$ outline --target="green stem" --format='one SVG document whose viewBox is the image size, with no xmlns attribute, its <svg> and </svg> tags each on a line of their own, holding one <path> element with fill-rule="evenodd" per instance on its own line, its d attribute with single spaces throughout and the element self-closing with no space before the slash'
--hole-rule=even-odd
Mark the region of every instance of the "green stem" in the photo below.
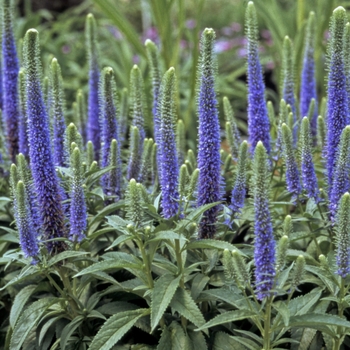
<svg viewBox="0 0 350 350">
<path fill-rule="evenodd" d="M 175 241 L 175 250 L 176 258 L 178 266 L 179 275 L 181 276 L 180 281 L 180 286 L 183 290 L 184 288 L 184 268 L 182 258 L 180 243 L 180 241 L 181 240 L 177 239 Z M 184 329 L 188 328 L 187 327 L 187 320 L 185 317 L 181 316 L 181 323 Z"/>
<path fill-rule="evenodd" d="M 271 310 L 272 306 L 273 296 L 269 296 L 267 299 L 265 314 L 264 329 L 263 338 L 264 350 L 270 350 L 271 348 L 270 330 L 271 320 Z"/>
<path fill-rule="evenodd" d="M 345 282 L 344 278 L 341 278 L 341 282 L 339 295 L 338 312 L 338 316 L 342 318 L 344 312 L 343 301 L 345 294 Z M 342 335 L 342 328 L 343 327 L 339 326 L 337 328 L 337 338 L 335 338 L 334 343 L 333 350 L 339 350 L 342 342 L 341 343 Z"/>
</svg>

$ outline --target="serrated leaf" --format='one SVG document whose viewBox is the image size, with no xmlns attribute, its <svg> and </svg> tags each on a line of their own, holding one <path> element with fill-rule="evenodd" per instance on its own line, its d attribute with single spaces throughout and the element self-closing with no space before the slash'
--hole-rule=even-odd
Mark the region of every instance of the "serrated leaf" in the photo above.
<svg viewBox="0 0 350 350">
<path fill-rule="evenodd" d="M 113 242 L 110 246 L 105 249 L 105 250 L 109 250 L 120 244 L 132 239 L 132 236 L 130 235 L 122 235 L 120 236 L 115 240 Z"/>
<path fill-rule="evenodd" d="M 177 233 L 173 231 L 159 231 L 161 232 L 157 232 L 155 237 L 146 242 L 148 243 L 157 241 L 161 240 L 174 239 L 178 239 L 182 241 L 187 241 L 187 239 L 181 234 Z"/>
<path fill-rule="evenodd" d="M 228 311 L 221 314 L 217 316 L 196 330 L 197 331 L 209 328 L 218 325 L 226 323 L 228 323 L 253 317 L 258 315 L 254 312 L 249 310 L 236 310 L 232 311 Z"/>
<path fill-rule="evenodd" d="M 205 324 L 205 320 L 201 312 L 198 307 L 189 294 L 183 288 L 178 288 L 175 293 L 171 301 L 170 306 L 179 313 L 194 324 L 195 326 L 200 327 Z"/>
<path fill-rule="evenodd" d="M 233 350 L 231 349 L 238 350 L 246 350 L 246 347 L 245 347 L 227 334 L 223 332 L 220 332 L 216 333 L 213 346 L 213 350 Z"/>
<path fill-rule="evenodd" d="M 60 315 L 56 317 L 54 317 L 46 321 L 41 327 L 39 336 L 38 340 L 38 344 L 41 345 L 42 345 L 42 343 L 46 337 L 45 337 L 47 332 L 52 325 L 59 320 L 64 317 L 64 315 Z M 40 350 L 42 348 L 41 346 Z"/>
<path fill-rule="evenodd" d="M 128 311 L 111 316 L 102 326 L 94 338 L 88 350 L 109 350 L 121 339 L 123 335 L 131 329 L 138 319 L 148 314 L 149 314 L 149 309 L 140 309 L 136 310 Z"/>
<path fill-rule="evenodd" d="M 61 349 L 65 349 L 67 343 L 70 337 L 74 332 L 81 324 L 84 320 L 84 316 L 77 316 L 70 322 L 65 326 L 61 334 L 60 344 L 61 348 Z"/>
<path fill-rule="evenodd" d="M 170 274 L 167 274 L 162 276 L 155 282 L 154 287 L 152 292 L 151 313 L 151 327 L 153 331 L 158 324 L 160 320 L 166 309 L 170 303 L 178 287 L 181 276 L 174 278 L 174 276 Z"/>
<path fill-rule="evenodd" d="M 33 328 L 41 318 L 45 312 L 47 308 L 53 304 L 58 300 L 55 298 L 50 298 L 44 298 L 37 301 L 33 303 L 23 312 L 15 326 L 11 339 L 10 350 L 21 350 L 22 345 Z"/>
<path fill-rule="evenodd" d="M 350 322 L 337 316 L 328 314 L 329 315 L 322 314 L 311 313 L 298 316 L 293 316 L 290 318 L 289 327 L 301 327 L 306 328 L 304 327 L 316 329 L 327 333 L 331 335 L 334 335 L 332 330 L 328 326 L 336 326 L 344 327 L 350 329 Z M 281 327 L 277 327 L 277 329 L 284 327 L 282 325 Z"/>
<path fill-rule="evenodd" d="M 207 239 L 203 239 L 205 240 L 200 240 L 192 242 L 191 242 L 187 245 L 187 249 L 196 249 L 200 248 L 205 249 L 218 249 L 223 250 L 227 249 L 231 251 L 236 250 L 234 246 L 231 243 L 223 241 Z"/>
<path fill-rule="evenodd" d="M 198 273 L 195 277 L 192 282 L 191 289 L 191 295 L 194 300 L 196 300 L 200 294 L 204 289 L 210 279 L 209 277 L 204 275 L 200 273 Z"/>
<path fill-rule="evenodd" d="M 59 262 L 66 259 L 77 257 L 79 257 L 83 255 L 89 254 L 88 252 L 76 251 L 65 251 L 58 254 L 53 257 L 48 261 L 48 265 L 49 267 L 54 265 Z"/>
<path fill-rule="evenodd" d="M 273 304 L 273 306 L 278 312 L 277 317 L 274 319 L 277 319 L 278 315 L 282 317 L 283 321 L 285 326 L 288 326 L 289 322 L 290 315 L 290 311 L 288 307 L 284 302 L 280 301 L 278 302 Z"/>
<path fill-rule="evenodd" d="M 307 313 L 310 309 L 320 298 L 322 292 L 322 288 L 316 288 L 311 292 L 309 293 L 299 297 L 292 299 L 289 303 L 288 307 L 290 311 L 290 315 L 293 316 L 301 315 Z"/>
<path fill-rule="evenodd" d="M 4 287 L 0 288 L 0 291 L 8 288 L 9 286 L 14 285 L 25 280 L 25 279 L 36 276 L 38 273 L 39 275 L 39 270 L 37 266 L 33 266 L 31 265 L 27 267 L 22 269 L 20 273 L 15 277 L 10 280 Z"/>
<path fill-rule="evenodd" d="M 191 345 L 192 350 L 198 350 L 198 349 L 202 350 L 206 350 L 208 349 L 205 338 L 202 332 L 198 332 L 190 331 L 188 329 L 187 333 L 190 339 Z"/>
<path fill-rule="evenodd" d="M 189 348 L 188 344 L 186 340 L 186 336 L 182 327 L 175 321 L 171 323 L 169 327 L 164 328 L 158 345 L 157 350 L 189 350 Z"/>
<path fill-rule="evenodd" d="M 38 286 L 34 285 L 28 285 L 19 291 L 14 300 L 10 313 L 10 324 L 13 329 L 21 313 L 23 308 L 32 294 L 36 288 Z"/>
</svg>

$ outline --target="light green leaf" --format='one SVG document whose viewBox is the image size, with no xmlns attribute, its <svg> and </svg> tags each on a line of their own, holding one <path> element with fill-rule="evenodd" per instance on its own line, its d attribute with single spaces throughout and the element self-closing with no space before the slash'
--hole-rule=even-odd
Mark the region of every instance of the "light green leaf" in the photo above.
<svg viewBox="0 0 350 350">
<path fill-rule="evenodd" d="M 204 289 L 210 279 L 209 277 L 204 275 L 200 273 L 198 273 L 195 277 L 192 282 L 191 291 L 191 295 L 194 300 L 196 300 L 200 294 Z"/>
<path fill-rule="evenodd" d="M 216 333 L 213 346 L 213 350 L 233 350 L 231 349 L 238 350 L 246 350 L 246 347 L 245 347 L 230 336 L 227 334 L 223 332 L 219 332 L 217 333 Z"/>
<path fill-rule="evenodd" d="M 15 277 L 10 280 L 4 287 L 0 288 L 0 291 L 8 288 L 9 286 L 14 285 L 27 279 L 35 276 L 39 273 L 39 270 L 37 266 L 30 265 L 22 269 L 20 273 Z"/>
<path fill-rule="evenodd" d="M 281 301 L 281 302 L 274 303 L 273 306 L 278 312 L 278 316 L 279 314 L 282 318 L 285 326 L 288 326 L 289 322 L 290 315 L 290 311 L 285 303 Z"/>
<path fill-rule="evenodd" d="M 153 238 L 148 241 L 147 243 L 153 242 L 161 240 L 172 239 L 176 239 L 183 240 L 181 241 L 188 240 L 181 234 L 177 233 L 173 231 L 161 231 L 156 233 L 156 237 Z"/>
<path fill-rule="evenodd" d="M 195 330 L 197 331 L 209 328 L 218 325 L 226 323 L 234 322 L 235 321 L 253 317 L 258 315 L 254 312 L 249 310 L 236 310 L 232 311 L 228 311 L 221 314 L 217 316 L 202 326 Z"/>
<path fill-rule="evenodd" d="M 23 308 L 34 291 L 36 289 L 37 285 L 28 285 L 19 291 L 14 300 L 10 313 L 10 324 L 13 329 L 21 313 Z"/>
<path fill-rule="evenodd" d="M 14 235 L 9 233 L 1 236 L 0 237 L 0 242 L 18 243 L 17 244 L 19 243 L 19 239 Z"/>
<path fill-rule="evenodd" d="M 112 316 L 104 323 L 94 338 L 88 350 L 108 350 L 112 348 L 122 337 L 125 333 L 129 331 L 139 318 L 149 314 L 149 309 L 139 309 L 119 313 Z"/>
<path fill-rule="evenodd" d="M 173 297 L 177 288 L 178 288 L 181 276 L 175 277 L 170 274 L 166 274 L 162 276 L 155 282 L 153 292 L 152 290 L 151 317 L 151 325 L 152 331 L 154 330 L 169 304 Z"/>
<path fill-rule="evenodd" d="M 48 261 L 48 266 L 52 266 L 56 264 L 56 263 L 66 259 L 77 257 L 84 255 L 89 254 L 88 252 L 78 251 L 65 251 L 56 255 Z"/>
<path fill-rule="evenodd" d="M 322 292 L 322 288 L 315 288 L 313 291 L 300 297 L 295 298 L 290 301 L 288 307 L 290 311 L 290 315 L 292 316 L 301 315 L 307 313 L 310 309 L 320 298 Z"/>
<path fill-rule="evenodd" d="M 205 320 L 201 312 L 198 307 L 189 294 L 183 288 L 178 288 L 175 293 L 171 302 L 170 306 L 179 313 L 194 324 L 195 326 L 200 327 L 205 324 Z"/>
<path fill-rule="evenodd" d="M 109 250 L 120 244 L 132 239 L 132 236 L 130 235 L 122 235 L 120 236 L 115 240 L 113 242 L 110 246 L 105 249 L 105 250 Z"/>
<path fill-rule="evenodd" d="M 11 339 L 10 350 L 20 350 L 24 342 L 34 326 L 35 326 L 44 314 L 47 308 L 49 307 L 57 301 L 57 299 L 49 297 L 50 298 L 44 298 L 37 301 L 32 304 L 23 312 L 15 326 Z"/>
<path fill-rule="evenodd" d="M 232 250 L 230 251 L 235 250 L 235 247 L 230 243 L 223 241 L 207 239 L 203 239 L 205 240 L 200 240 L 192 242 L 191 242 L 187 245 L 187 249 L 196 249 L 200 248 L 207 249 L 219 249 L 223 250 L 225 249 Z"/>
</svg>

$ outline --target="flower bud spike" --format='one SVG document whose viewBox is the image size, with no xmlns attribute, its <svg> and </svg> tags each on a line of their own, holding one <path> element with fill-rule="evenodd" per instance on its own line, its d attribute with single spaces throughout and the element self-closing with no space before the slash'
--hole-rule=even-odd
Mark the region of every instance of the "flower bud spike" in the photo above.
<svg viewBox="0 0 350 350">
<path fill-rule="evenodd" d="M 231 196 L 231 201 L 230 208 L 232 211 L 235 218 L 240 212 L 242 208 L 243 208 L 246 194 L 246 179 L 247 173 L 248 151 L 248 146 L 247 141 L 243 141 L 240 147 L 239 151 L 239 155 L 237 167 L 237 172 L 235 181 Z"/>
<path fill-rule="evenodd" d="M 239 151 L 240 138 L 241 138 L 234 116 L 234 113 L 229 101 L 227 97 L 224 97 L 223 100 L 224 113 L 226 122 L 225 125 L 226 139 L 228 143 L 233 160 L 237 160 Z"/>
<path fill-rule="evenodd" d="M 177 147 L 178 159 L 179 164 L 183 164 L 186 154 L 186 134 L 184 122 L 180 119 L 177 121 L 176 130 L 176 143 Z"/>
<path fill-rule="evenodd" d="M 156 143 L 160 144 L 160 125 L 161 121 L 157 112 L 160 94 L 161 76 L 160 62 L 159 51 L 157 47 L 151 40 L 147 39 L 145 43 L 146 50 L 148 61 L 150 68 L 151 77 L 152 81 L 152 89 L 153 101 L 152 108 L 154 131 L 154 138 Z"/>
<path fill-rule="evenodd" d="M 137 227 L 141 224 L 144 213 L 144 209 L 142 203 L 142 196 L 141 189 L 138 185 L 134 178 L 129 181 L 129 182 L 126 193 L 126 205 L 127 209 L 126 216 L 129 221 L 130 221 Z"/>
<path fill-rule="evenodd" d="M 275 243 L 271 218 L 269 207 L 269 196 L 270 188 L 268 180 L 269 172 L 269 163 L 266 150 L 261 141 L 259 141 L 255 149 L 253 165 L 253 179 L 252 177 L 254 204 L 254 214 L 255 218 L 254 223 L 255 242 L 254 246 L 255 276 L 255 282 L 257 293 L 257 297 L 261 300 L 270 294 L 269 292 L 272 288 L 274 283 L 275 269 Z"/>
<path fill-rule="evenodd" d="M 276 251 L 276 273 L 280 273 L 283 269 L 284 268 L 287 254 L 287 251 L 289 244 L 288 236 L 284 235 L 285 236 L 282 236 L 278 242 L 277 248 Z"/>
<path fill-rule="evenodd" d="M 81 89 L 77 91 L 76 100 L 76 116 L 77 122 L 79 126 L 79 133 L 81 134 L 83 142 L 85 144 L 87 140 L 86 127 L 86 103 L 84 95 Z"/>
<path fill-rule="evenodd" d="M 339 202 L 339 207 L 336 218 L 336 238 L 337 252 L 337 256 L 336 260 L 338 269 L 337 272 L 340 276 L 344 278 L 348 276 L 350 272 L 350 258 L 349 254 L 350 248 L 349 229 L 350 225 L 350 196 L 347 191 L 341 198 Z"/>
<path fill-rule="evenodd" d="M 153 143 L 154 145 L 153 139 L 147 139 L 147 137 L 144 141 L 144 144 L 142 157 L 141 166 L 139 178 L 139 181 L 145 184 L 146 184 L 150 181 L 152 174 L 151 175 L 152 169 L 151 165 L 152 161 L 152 157 Z"/>
<path fill-rule="evenodd" d="M 327 120 L 327 166 L 328 184 L 331 188 L 334 176 L 334 170 L 336 166 L 336 157 L 338 150 L 342 131 L 349 122 L 348 100 L 346 88 L 346 80 L 344 62 L 344 32 L 347 19 L 346 10 L 340 6 L 334 10 L 331 18 L 330 31 L 331 37 L 327 48 L 328 62 L 328 73 Z"/>
<path fill-rule="evenodd" d="M 11 0 L 3 0 L 2 9 L 2 80 L 3 104 L 2 108 L 6 131 L 7 147 L 9 156 L 12 162 L 15 162 L 15 158 L 19 150 L 19 117 L 18 84 L 18 78 L 19 66 L 14 35 L 13 32 L 13 8 Z"/>
<path fill-rule="evenodd" d="M 345 28 L 344 53 L 344 64 L 346 80 L 347 93 L 348 101 L 348 111 L 350 115 L 350 58 L 348 54 L 346 53 L 350 52 L 350 24 L 348 21 Z"/>
<path fill-rule="evenodd" d="M 317 119 L 317 143 L 318 145 L 321 149 L 323 153 L 326 153 L 326 133 L 327 135 L 326 129 L 326 125 L 323 117 L 320 114 Z"/>
<path fill-rule="evenodd" d="M 187 198 L 191 199 L 191 197 L 193 197 L 195 192 L 198 185 L 199 171 L 199 170 L 197 167 L 192 173 L 190 177 L 188 188 L 186 196 Z"/>
<path fill-rule="evenodd" d="M 81 155 L 79 150 L 77 147 L 71 152 L 70 166 L 73 172 L 73 176 L 71 181 L 70 196 L 71 200 L 70 205 L 70 224 L 69 239 L 74 242 L 80 242 L 85 236 L 84 232 L 87 226 L 87 210 L 85 201 L 85 197 L 83 187 L 83 179 L 82 168 Z"/>
<path fill-rule="evenodd" d="M 25 96 L 26 92 L 25 87 L 25 71 L 22 67 L 19 72 L 18 78 L 19 92 L 19 112 L 20 110 L 19 117 L 19 152 L 23 154 L 27 157 L 29 156 L 28 132 L 27 114 L 26 109 L 26 103 Z"/>
<path fill-rule="evenodd" d="M 115 197 L 115 200 L 119 200 L 122 195 L 122 167 L 120 154 L 119 143 L 117 140 L 113 139 L 110 144 L 109 161 L 108 165 L 114 167 L 108 173 L 106 178 L 106 182 L 104 190 L 108 195 Z"/>
<path fill-rule="evenodd" d="M 39 254 L 39 251 L 37 239 L 31 218 L 29 209 L 28 204 L 29 199 L 27 198 L 24 183 L 20 180 L 17 185 L 16 197 L 17 207 L 16 221 L 19 234 L 21 248 L 26 258 L 29 257 L 35 258 Z M 35 259 L 34 259 L 33 263 L 35 263 Z"/>
<path fill-rule="evenodd" d="M 64 134 L 66 127 L 65 123 L 64 108 L 65 103 L 64 99 L 63 84 L 61 73 L 61 69 L 56 58 L 53 58 L 51 62 L 50 69 L 50 76 L 49 103 L 50 117 L 53 127 L 53 148 L 54 164 L 57 166 L 65 166 L 64 139 Z"/>
<path fill-rule="evenodd" d="M 97 33 L 96 22 L 94 17 L 91 13 L 86 16 L 85 30 L 87 53 L 89 68 L 89 82 L 88 105 L 87 135 L 87 139 L 93 142 L 95 153 L 95 159 L 99 160 L 100 144 L 100 137 L 99 114 L 100 116 L 99 107 L 99 103 L 98 86 L 100 77 L 100 73 L 98 61 L 98 56 Z"/>
<path fill-rule="evenodd" d="M 296 146 L 297 141 L 298 127 L 296 115 L 296 109 L 294 79 L 294 61 L 293 56 L 294 54 L 291 40 L 287 35 L 283 42 L 283 53 L 282 72 L 283 76 L 282 91 L 283 98 L 287 104 L 289 104 L 291 108 L 293 124 L 293 145 Z"/>
<path fill-rule="evenodd" d="M 25 35 L 24 50 L 24 58 L 26 73 L 26 104 L 28 123 L 29 151 L 31 162 L 31 168 L 38 201 L 38 206 L 41 216 L 43 238 L 48 239 L 57 238 L 66 236 L 64 221 L 63 207 L 61 203 L 62 197 L 62 190 L 59 185 L 51 151 L 50 140 L 49 122 L 46 108 L 43 100 L 40 81 L 41 70 L 41 66 L 39 58 L 40 53 L 39 44 L 39 33 L 34 29 L 29 29 Z M 65 243 L 61 241 L 49 242 L 47 246 L 49 251 L 53 249 L 57 252 L 64 250 L 66 247 Z"/>
<path fill-rule="evenodd" d="M 89 168 L 93 162 L 94 160 L 94 147 L 92 142 L 90 141 L 87 142 L 86 151 L 86 157 L 87 167 Z"/>
<path fill-rule="evenodd" d="M 238 251 L 237 250 L 232 252 L 233 263 L 233 267 L 237 278 L 243 286 L 250 284 L 250 277 L 248 269 L 246 263 L 244 259 Z"/>
<path fill-rule="evenodd" d="M 293 138 L 292 133 L 289 127 L 284 123 L 282 126 L 282 140 L 283 156 L 285 161 L 286 173 L 286 179 L 287 189 L 292 195 L 292 200 L 294 200 L 298 197 L 301 192 L 301 187 L 298 169 L 293 147 Z"/>
<path fill-rule="evenodd" d="M 75 125 L 76 124 L 70 123 L 67 127 L 65 131 L 65 141 L 64 145 L 65 147 L 65 151 L 66 163 L 69 164 L 70 162 L 70 157 L 73 150 L 71 146 L 73 142 L 77 145 L 79 149 L 82 149 L 82 140 L 81 136 L 78 131 L 78 130 Z"/>
<path fill-rule="evenodd" d="M 316 126 L 318 113 L 317 98 L 315 71 L 315 63 L 314 56 L 316 36 L 315 32 L 316 30 L 315 12 L 310 12 L 307 23 L 304 43 L 303 64 L 301 75 L 300 100 L 300 116 L 302 117 L 308 116 L 310 123 L 310 129 L 313 140 L 314 138 L 315 140 L 317 131 Z"/>
<path fill-rule="evenodd" d="M 121 92 L 120 103 L 120 118 L 119 123 L 120 129 L 119 127 L 120 133 L 120 143 L 122 144 L 125 142 L 126 138 L 126 134 L 128 127 L 128 123 L 129 107 L 128 102 L 129 104 L 128 97 L 128 92 L 127 88 L 123 88 Z"/>
<path fill-rule="evenodd" d="M 187 184 L 189 180 L 189 176 L 187 168 L 188 167 L 184 164 L 182 164 L 180 168 L 179 183 L 178 190 L 180 197 L 181 200 L 184 200 L 186 197 L 186 192 Z"/>
<path fill-rule="evenodd" d="M 156 143 L 154 143 L 152 148 L 151 159 L 152 180 L 153 185 L 156 187 L 155 183 L 156 183 L 158 176 L 158 172 L 157 155 L 158 154 L 157 147 L 158 147 Z"/>
<path fill-rule="evenodd" d="M 174 132 L 175 116 L 175 95 L 176 77 L 174 68 L 170 68 L 164 75 L 162 80 L 161 91 L 162 91 L 159 102 L 160 116 L 160 138 L 161 142 L 160 147 L 160 182 L 162 194 L 161 205 L 163 210 L 163 214 L 166 219 L 169 219 L 177 214 L 179 209 L 179 195 L 178 191 L 179 173 L 176 142 L 176 137 Z"/>
<path fill-rule="evenodd" d="M 220 130 L 217 106 L 217 102 L 215 85 L 216 69 L 216 62 L 213 49 L 215 38 L 215 33 L 213 29 L 206 28 L 202 34 L 199 63 L 198 82 L 199 86 L 197 104 L 199 123 L 198 152 L 198 163 L 199 173 L 197 206 L 202 206 L 214 202 L 220 201 L 222 197 L 221 190 L 222 186 L 220 152 Z M 204 212 L 199 225 L 199 238 L 213 238 L 215 234 L 217 217 L 220 207 L 218 205 Z"/>
<path fill-rule="evenodd" d="M 140 140 L 140 136 L 139 129 L 135 126 L 131 126 L 130 133 L 130 155 L 128 167 L 127 172 L 127 179 L 131 180 L 132 179 L 138 178 L 140 170 L 140 164 L 139 160 L 140 160 L 139 154 Z"/>
<path fill-rule="evenodd" d="M 49 109 L 50 100 L 49 97 L 49 86 L 50 84 L 48 75 L 43 78 L 43 97 L 44 103 L 47 109 L 48 111 Z"/>
</svg>

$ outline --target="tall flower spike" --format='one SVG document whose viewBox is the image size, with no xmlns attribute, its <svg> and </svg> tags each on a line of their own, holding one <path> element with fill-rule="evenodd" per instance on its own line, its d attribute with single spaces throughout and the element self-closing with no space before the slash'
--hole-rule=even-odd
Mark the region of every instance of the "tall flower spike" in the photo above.
<svg viewBox="0 0 350 350">
<path fill-rule="evenodd" d="M 99 109 L 99 104 L 98 87 L 100 74 L 99 70 L 98 59 L 97 34 L 96 24 L 94 16 L 91 13 L 87 15 L 85 29 L 87 51 L 87 55 L 89 64 L 89 83 L 88 106 L 87 135 L 87 139 L 93 142 L 95 153 L 95 159 L 99 159 L 100 145 Z"/>
<path fill-rule="evenodd" d="M 140 140 L 140 134 L 138 129 L 136 126 L 132 126 L 130 130 L 130 155 L 128 167 L 127 172 L 127 179 L 129 180 L 133 179 L 138 178 L 140 170 L 140 158 L 139 154 Z"/>
<path fill-rule="evenodd" d="M 101 139 L 102 149 L 102 167 L 107 167 L 109 160 L 109 154 L 111 142 L 114 139 L 118 139 L 117 111 L 115 102 L 114 79 L 114 73 L 112 68 L 108 67 L 103 69 L 101 78 L 100 87 L 100 98 L 99 102 L 100 110 Z"/>
<path fill-rule="evenodd" d="M 255 284 L 257 292 L 257 297 L 261 300 L 270 294 L 268 293 L 272 288 L 274 283 L 275 269 L 275 243 L 271 218 L 269 208 L 269 193 L 270 191 L 268 179 L 269 173 L 269 165 L 266 151 L 261 141 L 259 141 L 255 149 L 253 167 L 253 186 L 254 208 L 255 221 L 254 225 L 255 241 L 254 245 L 255 275 Z"/>
<path fill-rule="evenodd" d="M 344 64 L 345 68 L 346 84 L 347 89 L 348 107 L 348 112 L 350 116 L 350 58 L 348 54 L 346 54 L 350 52 L 350 25 L 349 21 L 346 25 L 345 32 L 344 51 Z"/>
<path fill-rule="evenodd" d="M 12 25 L 13 27 L 12 15 L 13 11 L 12 7 L 11 0 L 3 0 L 2 9 L 2 70 L 3 108 L 3 113 L 6 130 L 8 152 L 11 160 L 15 163 L 15 158 L 18 153 L 19 147 L 18 141 L 19 137 L 19 129 L 18 131 L 19 119 L 18 92 L 18 77 L 19 67 L 17 54 L 14 35 Z"/>
<path fill-rule="evenodd" d="M 65 149 L 66 163 L 69 164 L 70 160 L 71 152 L 74 150 L 70 147 L 73 142 L 77 145 L 79 149 L 82 148 L 82 139 L 76 127 L 73 123 L 70 123 L 66 128 L 64 137 L 65 139 L 64 145 Z"/>
<path fill-rule="evenodd" d="M 199 69 L 198 76 L 199 93 L 197 102 L 198 106 L 199 127 L 198 150 L 198 166 L 199 170 L 198 197 L 197 204 L 200 206 L 221 200 L 221 186 L 222 182 L 220 170 L 221 165 L 220 154 L 220 129 L 218 116 L 216 92 L 215 87 L 216 63 L 214 56 L 213 48 L 215 37 L 215 30 L 206 28 L 202 34 L 201 43 L 200 56 L 198 65 Z M 217 215 L 220 207 L 215 206 L 204 213 L 199 226 L 199 238 L 211 238 L 215 235 Z"/>
<path fill-rule="evenodd" d="M 337 211 L 338 204 L 341 197 L 344 193 L 350 190 L 350 181 L 349 177 L 350 165 L 350 126 L 346 126 L 343 131 L 341 135 L 340 143 L 338 149 L 337 159 L 336 164 L 334 171 L 334 176 L 332 185 L 329 191 L 329 197 L 331 217 L 332 221 L 335 219 L 335 215 Z"/>
<path fill-rule="evenodd" d="M 302 120 L 300 137 L 301 145 L 301 172 L 302 182 L 303 186 L 306 191 L 308 197 L 313 198 L 317 203 L 319 200 L 319 193 L 317 179 L 315 172 L 312 156 L 311 147 L 312 138 L 311 137 L 310 124 L 308 118 L 304 117 Z"/>
<path fill-rule="evenodd" d="M 176 129 L 176 141 L 178 157 L 178 162 L 179 164 L 183 164 L 185 159 L 186 151 L 186 132 L 184 123 L 182 119 L 177 120 Z"/>
<path fill-rule="evenodd" d="M 325 152 L 326 138 L 326 127 L 325 123 L 324 118 L 320 115 L 317 120 L 317 143 L 323 152 Z"/>
<path fill-rule="evenodd" d="M 286 177 L 287 189 L 292 195 L 292 200 L 295 200 L 297 196 L 301 193 L 301 187 L 300 182 L 299 173 L 296 160 L 293 147 L 293 138 L 292 133 L 289 127 L 284 123 L 282 125 L 282 136 L 283 156 L 285 161 L 286 171 Z"/>
<path fill-rule="evenodd" d="M 283 43 L 283 51 L 282 72 L 283 76 L 282 91 L 283 98 L 287 104 L 291 105 L 291 111 L 293 114 L 293 144 L 295 147 L 297 142 L 298 128 L 296 114 L 296 107 L 294 85 L 294 67 L 293 52 L 292 43 L 289 37 L 285 36 Z"/>
<path fill-rule="evenodd" d="M 315 139 L 317 131 L 316 127 L 318 114 L 317 101 L 316 81 L 315 76 L 315 62 L 314 58 L 315 42 L 316 38 L 315 31 L 316 30 L 315 25 L 315 13 L 310 11 L 309 17 L 307 22 L 306 33 L 304 44 L 304 51 L 303 66 L 301 76 L 300 101 L 300 116 L 303 117 L 308 116 L 309 107 L 312 99 L 315 99 L 315 105 L 314 110 L 312 116 L 309 116 L 312 137 Z"/>
<path fill-rule="evenodd" d="M 144 87 L 142 75 L 140 70 L 138 66 L 134 65 L 131 71 L 130 78 L 130 104 L 132 116 L 132 125 L 137 127 L 139 129 L 140 139 L 140 145 L 139 152 L 141 157 L 143 141 L 145 137 L 144 122 L 145 117 L 144 100 Z"/>
<path fill-rule="evenodd" d="M 28 128 L 27 117 L 26 107 L 25 92 L 25 70 L 22 68 L 19 72 L 18 80 L 19 88 L 19 106 L 20 110 L 19 119 L 19 152 L 23 154 L 27 157 L 29 156 L 28 131 L 27 133 Z"/>
<path fill-rule="evenodd" d="M 39 57 L 39 37 L 38 32 L 34 29 L 29 29 L 25 35 L 24 54 L 24 58 L 26 73 L 26 97 L 28 124 L 29 145 L 31 164 L 31 168 L 43 227 L 42 228 L 44 239 L 51 239 L 65 236 L 64 218 L 61 200 L 61 191 L 55 169 L 51 152 L 49 126 L 47 112 L 43 100 L 40 82 L 41 67 Z M 48 243 L 48 249 L 54 248 L 59 251 L 65 248 L 65 244 L 59 241 Z"/>
<path fill-rule="evenodd" d="M 143 183 L 143 184 L 147 184 L 151 178 L 151 174 L 152 170 L 151 166 L 152 160 L 152 154 L 153 146 L 154 144 L 153 139 L 147 139 L 147 137 L 144 141 L 143 153 L 142 158 L 140 172 L 139 177 L 139 181 Z"/>
<path fill-rule="evenodd" d="M 339 204 L 339 209 L 337 213 L 336 242 L 337 240 L 337 256 L 336 260 L 338 269 L 337 273 L 342 277 L 345 278 L 349 275 L 350 271 L 350 243 L 349 238 L 350 216 L 350 196 L 347 191 L 341 198 Z"/>
<path fill-rule="evenodd" d="M 332 185 L 334 169 L 336 165 L 336 156 L 342 131 L 348 123 L 349 119 L 348 114 L 348 104 L 346 88 L 346 80 L 344 66 L 344 53 L 343 48 L 345 23 L 347 18 L 345 9 L 342 7 L 338 7 L 333 12 L 330 25 L 331 37 L 327 50 L 328 58 L 328 67 L 329 71 L 328 76 L 327 118 L 327 164 L 328 184 L 330 188 Z"/>
<path fill-rule="evenodd" d="M 28 199 L 26 195 L 24 183 L 20 180 L 17 185 L 16 197 L 17 207 L 17 213 L 16 217 L 18 230 L 20 239 L 20 244 L 25 256 L 35 258 L 39 253 L 39 251 L 37 239 L 31 218 L 28 206 Z"/>
<path fill-rule="evenodd" d="M 227 141 L 230 148 L 231 156 L 232 154 L 233 159 L 237 160 L 238 155 L 239 151 L 240 135 L 234 116 L 234 113 L 229 101 L 227 97 L 224 97 L 223 100 L 224 113 L 226 122 L 225 126 L 226 136 Z"/>
<path fill-rule="evenodd" d="M 248 40 L 247 47 L 247 61 L 248 91 L 248 133 L 251 146 L 251 150 L 253 153 L 258 141 L 262 141 L 268 153 L 270 153 L 270 125 L 266 106 L 265 95 L 265 88 L 262 70 L 259 58 L 258 39 L 258 28 L 257 17 L 254 4 L 251 0 L 248 4 L 246 11 L 246 35 Z"/>
<path fill-rule="evenodd" d="M 70 196 L 71 200 L 70 205 L 70 229 L 69 236 L 70 240 L 75 242 L 79 242 L 85 237 L 84 232 L 87 226 L 87 210 L 85 201 L 85 197 L 83 187 L 83 181 L 82 168 L 81 155 L 79 149 L 75 148 L 72 153 L 71 158 L 70 164 L 73 174 L 71 182 Z"/>
<path fill-rule="evenodd" d="M 236 178 L 232 192 L 230 208 L 235 216 L 239 214 L 244 205 L 244 202 L 246 194 L 246 179 L 247 163 L 248 159 L 247 155 L 248 147 L 247 141 L 243 141 L 240 147 L 239 151 L 239 155 L 237 169 L 237 173 Z"/>
<path fill-rule="evenodd" d="M 161 81 L 160 64 L 159 51 L 157 47 L 151 40 L 147 39 L 145 43 L 148 60 L 150 67 L 152 82 L 153 104 L 152 109 L 154 128 L 154 138 L 156 143 L 160 144 L 160 130 L 159 132 L 161 122 L 157 113 L 158 106 L 159 100 L 159 96 Z"/>
<path fill-rule="evenodd" d="M 51 62 L 50 69 L 50 80 L 49 99 L 49 103 L 50 117 L 53 127 L 53 148 L 54 164 L 57 166 L 65 166 L 64 139 L 64 134 L 66 127 L 65 123 L 64 108 L 64 100 L 63 83 L 61 73 L 61 69 L 56 58 L 53 58 Z"/>
<path fill-rule="evenodd" d="M 160 181 L 162 193 L 162 201 L 161 203 L 164 217 L 168 219 L 176 215 L 179 209 L 179 195 L 178 190 L 179 172 L 178 163 L 176 142 L 174 130 L 175 120 L 175 90 L 176 78 L 174 69 L 172 66 L 165 74 L 162 80 L 162 92 L 159 103 L 160 113 L 160 141 Z"/>
<path fill-rule="evenodd" d="M 110 196 L 114 196 L 118 201 L 121 197 L 122 179 L 122 167 L 120 155 L 119 142 L 113 138 L 110 145 L 109 157 L 109 161 L 108 166 L 114 167 L 108 173 L 104 186 L 104 192 Z"/>
</svg>

